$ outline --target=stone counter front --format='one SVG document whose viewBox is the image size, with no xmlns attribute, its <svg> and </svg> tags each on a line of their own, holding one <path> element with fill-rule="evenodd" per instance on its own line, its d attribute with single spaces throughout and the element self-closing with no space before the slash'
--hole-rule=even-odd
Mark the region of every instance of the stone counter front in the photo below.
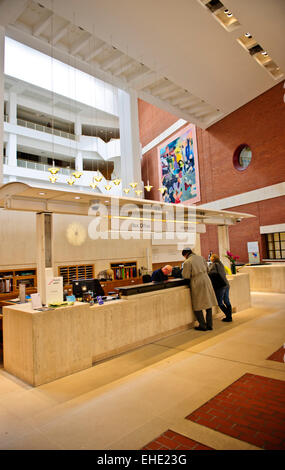
<svg viewBox="0 0 285 470">
<path fill-rule="evenodd" d="M 41 312 L 32 310 L 30 303 L 3 307 L 3 324 L 4 370 L 34 386 L 41 385 L 90 367 L 96 362 L 113 356 L 194 326 L 195 319 L 191 304 L 190 289 L 186 286 L 176 287 L 139 294 L 108 302 L 100 306 L 77 302 L 72 306 Z M 239 311 L 250 307 L 249 278 L 248 273 L 229 277 L 231 287 L 230 296 L 234 311 Z M 213 313 L 220 311 L 216 306 Z"/>
<path fill-rule="evenodd" d="M 249 266 L 245 266 L 241 268 L 241 272 L 249 274 L 250 282 L 250 290 L 258 292 L 264 292 L 285 293 L 285 263 L 278 265 L 271 264 L 273 265 Z"/>
</svg>

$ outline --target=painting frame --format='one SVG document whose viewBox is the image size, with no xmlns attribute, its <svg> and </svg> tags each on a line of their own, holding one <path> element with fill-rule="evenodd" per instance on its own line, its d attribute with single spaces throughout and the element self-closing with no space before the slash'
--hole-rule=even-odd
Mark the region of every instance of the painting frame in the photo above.
<svg viewBox="0 0 285 470">
<path fill-rule="evenodd" d="M 162 196 L 161 192 L 159 196 L 160 201 L 178 204 L 191 205 L 201 201 L 197 140 L 196 133 L 196 127 L 193 123 L 188 125 L 180 129 L 170 137 L 162 142 L 157 148 L 158 171 L 159 177 L 159 187 L 167 187 L 167 191 Z M 181 144 L 187 141 L 188 151 L 188 156 L 184 145 Z M 190 158 L 189 155 L 189 143 L 187 139 L 191 139 L 190 150 Z"/>
</svg>

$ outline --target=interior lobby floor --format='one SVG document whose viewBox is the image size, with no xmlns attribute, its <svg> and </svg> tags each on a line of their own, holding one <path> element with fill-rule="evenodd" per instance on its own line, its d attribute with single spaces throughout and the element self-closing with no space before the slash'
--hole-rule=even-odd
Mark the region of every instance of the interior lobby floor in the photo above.
<svg viewBox="0 0 285 470">
<path fill-rule="evenodd" d="M 222 313 L 215 318 L 213 331 L 202 332 L 191 329 L 163 339 L 95 365 L 91 368 L 36 388 L 31 387 L 6 372 L 2 367 L 0 371 L 0 449 L 50 450 L 97 449 L 101 450 L 164 449 L 176 448 L 189 449 L 245 450 L 250 449 L 285 449 L 284 403 L 285 370 L 283 349 L 285 325 L 285 294 L 252 293 L 252 308 L 233 314 L 233 323 L 221 322 Z M 279 350 L 277 356 L 268 359 Z"/>
</svg>

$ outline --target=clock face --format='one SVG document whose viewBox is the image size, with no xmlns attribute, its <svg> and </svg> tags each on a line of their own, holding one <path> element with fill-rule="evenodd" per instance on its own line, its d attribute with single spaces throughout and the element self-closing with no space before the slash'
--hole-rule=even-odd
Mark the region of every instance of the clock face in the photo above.
<svg viewBox="0 0 285 470">
<path fill-rule="evenodd" d="M 71 245 L 78 246 L 82 245 L 86 239 L 87 233 L 87 232 L 83 225 L 82 225 L 78 223 L 72 223 L 67 227 L 66 234 L 67 239 Z"/>
</svg>

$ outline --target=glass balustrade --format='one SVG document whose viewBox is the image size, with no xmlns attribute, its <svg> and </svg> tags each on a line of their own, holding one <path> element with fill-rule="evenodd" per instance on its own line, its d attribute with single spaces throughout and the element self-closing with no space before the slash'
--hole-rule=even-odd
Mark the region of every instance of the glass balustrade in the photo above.
<svg viewBox="0 0 285 470">
<path fill-rule="evenodd" d="M 19 167 L 31 169 L 48 172 L 51 165 L 41 163 L 37 162 L 33 162 L 25 160 L 19 159 L 17 159 L 17 166 Z M 68 175 L 75 170 L 64 168 L 59 168 L 61 174 Z"/>
<path fill-rule="evenodd" d="M 30 121 L 28 121 L 21 119 L 17 119 L 17 125 L 31 129 L 59 136 L 65 138 L 73 140 L 75 140 L 75 135 L 67 132 L 56 129 L 42 125 L 34 123 Z M 4 121 L 8 123 L 8 116 L 4 115 Z"/>
</svg>

